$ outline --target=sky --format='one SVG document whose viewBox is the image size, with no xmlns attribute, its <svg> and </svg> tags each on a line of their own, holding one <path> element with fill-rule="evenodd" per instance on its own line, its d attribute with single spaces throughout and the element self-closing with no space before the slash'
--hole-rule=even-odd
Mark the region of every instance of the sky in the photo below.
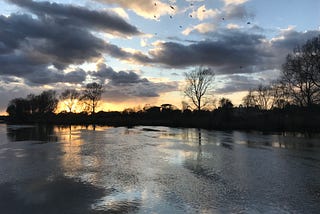
<svg viewBox="0 0 320 214">
<path fill-rule="evenodd" d="M 0 114 L 4 114 L 9 101 L 14 98 L 25 97 L 31 93 L 38 94 L 45 90 L 53 89 L 60 93 L 66 89 L 81 89 L 87 84 L 93 82 L 104 84 L 105 92 L 100 110 L 123 110 L 123 108 L 170 103 L 181 109 L 181 102 L 188 100 L 183 96 L 184 80 L 184 73 L 203 66 L 212 68 L 215 73 L 214 90 L 212 96 L 216 98 L 226 97 L 232 100 L 237 106 L 248 90 L 255 88 L 260 84 L 267 84 L 278 78 L 281 72 L 281 66 L 285 61 L 286 55 L 291 52 L 295 47 L 320 34 L 320 0 L 151 0 L 55 0 L 51 1 L 35 0 L 0 0 Z"/>
</svg>

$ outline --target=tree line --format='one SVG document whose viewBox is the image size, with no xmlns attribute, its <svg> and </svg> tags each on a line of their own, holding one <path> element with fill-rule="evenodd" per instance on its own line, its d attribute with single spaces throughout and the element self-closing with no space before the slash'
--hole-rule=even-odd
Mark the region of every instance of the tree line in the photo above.
<svg viewBox="0 0 320 214">
<path fill-rule="evenodd" d="M 249 90 L 247 95 L 242 99 L 242 106 L 250 108 L 252 107 L 256 107 L 263 110 L 278 108 L 282 109 L 294 105 L 294 106 L 311 108 L 312 107 L 320 104 L 320 34 L 319 36 L 309 40 L 303 46 L 297 46 L 293 51 L 287 55 L 285 63 L 282 66 L 280 78 L 268 85 L 260 85 L 256 88 Z M 212 95 L 215 73 L 209 68 L 198 67 L 198 69 L 185 73 L 186 85 L 184 92 L 185 96 L 189 99 L 194 108 L 198 110 L 205 109 L 207 105 L 213 102 Z M 228 101 L 230 107 L 232 103 L 224 97 L 218 102 L 222 103 Z"/>
<path fill-rule="evenodd" d="M 69 112 L 73 112 L 77 106 L 83 106 L 83 111 L 91 112 L 91 114 L 94 114 L 97 107 L 101 98 L 101 96 L 104 91 L 103 85 L 94 82 L 87 84 L 83 90 L 79 91 L 72 89 L 67 89 L 58 96 L 57 92 L 55 90 L 51 90 L 43 91 L 40 95 L 30 94 L 25 98 L 15 98 L 10 101 L 6 110 L 10 117 L 16 119 L 23 119 L 33 115 L 41 116 L 51 114 L 53 114 L 57 107 L 59 102 L 59 100 L 64 103 L 67 108 Z"/>
<path fill-rule="evenodd" d="M 244 106 L 249 107 L 257 106 L 261 109 L 267 110 L 268 109 L 289 107 L 291 105 L 310 108 L 320 104 L 320 35 L 306 42 L 303 46 L 299 46 L 294 49 L 292 53 L 288 54 L 285 62 L 282 67 L 280 78 L 271 84 L 266 86 L 261 85 L 256 89 L 250 90 L 243 100 Z"/>
</svg>

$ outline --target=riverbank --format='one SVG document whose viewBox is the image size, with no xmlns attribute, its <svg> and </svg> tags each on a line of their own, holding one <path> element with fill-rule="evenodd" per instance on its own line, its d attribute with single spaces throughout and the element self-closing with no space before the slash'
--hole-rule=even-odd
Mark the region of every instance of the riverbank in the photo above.
<svg viewBox="0 0 320 214">
<path fill-rule="evenodd" d="M 320 121 L 320 109 L 316 108 L 312 109 L 306 108 L 278 109 L 263 111 L 256 108 L 234 108 L 230 109 L 217 109 L 213 111 L 187 111 L 181 112 L 181 110 L 145 112 L 133 112 L 129 113 L 119 112 L 99 112 L 93 115 L 82 113 L 77 114 L 73 113 L 66 113 L 39 115 L 31 115 L 19 118 L 7 117 L 3 119 L 6 123 L 35 123 L 61 125 L 89 125 L 91 124 L 113 126 L 135 126 L 139 125 L 156 126 L 182 127 L 189 128 L 200 128 L 218 130 L 248 130 L 271 131 L 288 131 L 311 132 L 320 132 L 318 121 Z"/>
</svg>

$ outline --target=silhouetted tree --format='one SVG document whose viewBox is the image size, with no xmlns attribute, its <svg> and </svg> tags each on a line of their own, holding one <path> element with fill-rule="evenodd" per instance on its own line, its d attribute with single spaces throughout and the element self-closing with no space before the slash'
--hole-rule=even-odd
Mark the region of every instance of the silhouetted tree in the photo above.
<svg viewBox="0 0 320 214">
<path fill-rule="evenodd" d="M 56 97 L 56 92 L 52 90 L 47 90 L 49 91 L 43 91 L 40 95 L 36 95 L 32 94 L 28 95 L 27 98 L 16 98 L 10 101 L 7 108 L 7 112 L 10 116 L 18 118 L 23 118 L 30 115 L 37 113 L 42 114 L 55 112 L 54 111 L 56 108 L 58 103 L 58 99 Z"/>
<path fill-rule="evenodd" d="M 73 89 L 67 89 L 61 93 L 60 98 L 68 109 L 69 112 L 73 112 L 72 111 L 77 104 L 80 98 L 80 94 L 77 90 Z"/>
<path fill-rule="evenodd" d="M 104 85 L 100 84 L 93 82 L 95 83 L 91 83 L 87 84 L 85 89 L 83 92 L 81 99 L 90 109 L 92 114 L 94 114 L 97 106 L 98 106 L 99 102 L 104 91 L 103 86 Z"/>
<path fill-rule="evenodd" d="M 48 91 L 44 91 L 39 95 L 34 98 L 35 100 L 30 102 L 37 102 L 37 112 L 41 114 L 46 113 L 50 113 L 54 112 L 57 106 L 59 100 L 57 98 L 56 91 L 52 90 L 46 90 Z"/>
<path fill-rule="evenodd" d="M 219 106 L 224 109 L 229 109 L 233 108 L 233 105 L 230 99 L 226 98 L 221 98 L 219 101 Z"/>
<path fill-rule="evenodd" d="M 276 81 L 272 83 L 270 88 L 271 92 L 272 100 L 272 108 L 279 108 L 283 109 L 285 106 L 289 104 L 288 90 L 284 87 L 284 85 Z"/>
<path fill-rule="evenodd" d="M 6 111 L 9 115 L 9 116 L 18 118 L 22 118 L 30 114 L 30 104 L 28 100 L 23 98 L 16 98 L 10 101 L 6 110 Z"/>
<path fill-rule="evenodd" d="M 246 107 L 258 107 L 261 109 L 265 110 L 275 108 L 282 108 L 289 103 L 287 94 L 287 90 L 283 85 L 276 81 L 268 85 L 262 86 L 264 85 L 260 85 L 254 90 L 250 89 L 248 93 L 242 100 L 243 105 Z"/>
<path fill-rule="evenodd" d="M 186 87 L 184 91 L 185 96 L 187 96 L 192 102 L 196 108 L 197 110 L 201 110 L 204 107 L 209 103 L 209 100 L 208 93 L 212 91 L 213 84 L 214 78 L 214 73 L 211 68 L 208 68 L 200 67 L 196 69 L 185 73 L 186 85 Z"/>
<path fill-rule="evenodd" d="M 29 94 L 26 99 L 29 101 L 31 114 L 33 114 L 37 112 L 38 106 L 38 100 L 36 95 L 34 94 Z"/>
<path fill-rule="evenodd" d="M 243 106 L 248 108 L 249 107 L 255 107 L 257 104 L 256 98 L 254 93 L 253 90 L 250 89 L 248 92 L 248 93 L 242 100 Z"/>
<path fill-rule="evenodd" d="M 288 91 L 290 97 L 293 103 L 302 106 L 307 106 L 309 107 L 320 102 L 320 36 L 319 36 L 307 41 L 301 48 L 300 46 L 293 50 L 293 52 L 287 56 L 286 61 L 283 65 L 282 70 L 281 82 Z"/>
<path fill-rule="evenodd" d="M 266 110 L 273 107 L 272 91 L 270 86 L 267 86 L 259 85 L 257 89 L 255 99 L 260 109 Z"/>
</svg>

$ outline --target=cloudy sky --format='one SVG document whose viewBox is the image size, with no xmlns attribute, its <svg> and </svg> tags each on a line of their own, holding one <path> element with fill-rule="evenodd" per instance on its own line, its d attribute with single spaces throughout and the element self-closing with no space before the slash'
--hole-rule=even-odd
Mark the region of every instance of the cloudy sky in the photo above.
<svg viewBox="0 0 320 214">
<path fill-rule="evenodd" d="M 121 110 L 126 107 L 171 103 L 181 107 L 181 101 L 185 99 L 181 92 L 184 80 L 183 73 L 201 66 L 212 67 L 216 74 L 214 94 L 216 98 L 224 96 L 232 99 L 235 104 L 239 104 L 245 92 L 261 83 L 265 84 L 277 78 L 279 74 L 279 70 L 287 54 L 295 47 L 320 34 L 320 0 L 159 0 L 54 0 L 50 1 L 36 0 L 0 0 L 0 113 L 4 112 L 9 100 L 16 97 L 24 97 L 31 93 L 37 94 L 44 90 L 53 89 L 59 92 L 68 88 L 81 88 L 86 84 L 94 81 L 105 84 L 105 89 L 103 110 Z"/>
</svg>

